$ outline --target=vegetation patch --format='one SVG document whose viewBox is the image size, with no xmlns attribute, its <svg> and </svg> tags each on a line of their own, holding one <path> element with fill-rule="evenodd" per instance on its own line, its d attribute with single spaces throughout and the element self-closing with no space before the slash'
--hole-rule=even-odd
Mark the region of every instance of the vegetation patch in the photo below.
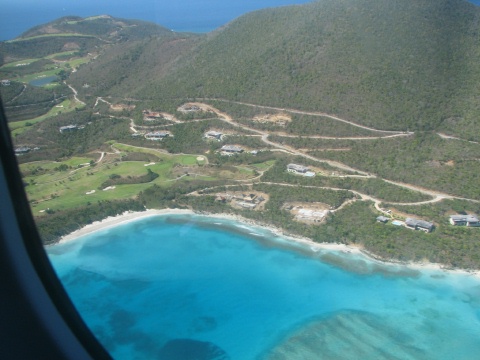
<svg viewBox="0 0 480 360">
<path fill-rule="evenodd" d="M 99 188 L 101 190 L 105 189 L 105 188 L 123 184 L 138 184 L 147 183 L 152 181 L 159 177 L 159 174 L 155 173 L 150 169 L 147 169 L 147 174 L 140 176 L 133 177 L 131 176 L 123 177 L 117 174 L 113 174 L 109 175 L 109 179 L 102 183 Z"/>
</svg>

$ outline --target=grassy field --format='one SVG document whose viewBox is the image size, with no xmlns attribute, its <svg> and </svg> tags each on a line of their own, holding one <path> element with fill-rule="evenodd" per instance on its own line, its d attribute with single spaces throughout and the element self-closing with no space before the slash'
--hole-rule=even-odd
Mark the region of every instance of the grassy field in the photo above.
<svg viewBox="0 0 480 360">
<path fill-rule="evenodd" d="M 61 103 L 52 108 L 51 108 L 49 112 L 39 117 L 32 119 L 22 121 L 12 122 L 8 124 L 10 128 L 12 136 L 14 137 L 19 134 L 20 134 L 28 129 L 28 127 L 45 120 L 46 119 L 57 115 L 61 113 L 65 113 L 69 112 L 74 111 L 76 107 L 79 108 L 83 107 L 83 105 L 69 99 L 67 99 Z"/>
<path fill-rule="evenodd" d="M 230 180 L 247 179 L 254 176 L 254 169 L 265 169 L 272 165 L 272 160 L 262 163 L 258 163 L 253 166 L 235 166 L 236 171 L 206 171 L 201 170 L 206 161 L 197 161 L 198 155 L 172 155 L 153 149 L 137 147 L 118 143 L 111 141 L 110 146 L 121 152 L 113 156 L 105 156 L 101 163 L 90 165 L 92 159 L 100 158 L 100 154 L 90 157 L 74 157 L 60 162 L 42 161 L 22 164 L 20 168 L 24 176 L 25 188 L 33 210 L 34 215 L 39 216 L 47 209 L 62 210 L 73 208 L 104 200 L 114 200 L 131 198 L 154 184 L 164 187 L 169 187 L 178 181 L 189 182 L 197 180 L 212 181 L 220 179 Z M 117 174 L 125 179 L 134 179 L 147 174 L 148 169 L 158 174 L 157 178 L 148 183 L 137 183 L 116 185 L 114 189 L 105 190 L 102 184 Z M 125 154 L 154 154 L 158 160 L 148 163 L 144 161 L 117 161 Z"/>
<path fill-rule="evenodd" d="M 63 60 L 60 62 L 52 62 L 45 65 L 41 71 L 37 69 L 30 73 L 25 75 L 18 75 L 12 70 L 20 66 L 23 69 L 37 61 L 42 60 L 38 58 L 35 58 L 17 61 L 3 65 L 0 69 L 8 70 L 11 72 L 7 76 L 10 80 L 14 80 L 20 82 L 29 83 L 33 80 L 51 76 L 58 75 L 61 70 L 69 71 L 73 68 L 76 68 L 81 65 L 87 63 L 91 60 L 91 56 L 78 57 L 74 57 L 75 51 L 67 51 L 48 55 L 42 59 L 50 60 L 54 59 L 57 57 L 72 55 L 72 58 Z"/>
<path fill-rule="evenodd" d="M 268 161 L 261 163 L 255 163 L 250 165 L 250 166 L 255 168 L 258 170 L 262 171 L 267 169 L 272 166 L 275 162 L 275 160 L 268 160 Z"/>
<path fill-rule="evenodd" d="M 17 78 L 15 78 L 15 82 L 16 81 L 24 83 L 28 83 L 34 80 L 40 79 L 46 77 L 54 76 L 58 75 L 56 74 L 62 69 L 59 68 L 55 69 L 50 69 L 40 72 L 30 74 Z"/>
<path fill-rule="evenodd" d="M 62 52 L 49 55 L 44 58 L 46 59 L 55 59 L 56 57 L 74 55 L 76 51 L 64 51 L 66 52 Z"/>
<path fill-rule="evenodd" d="M 35 215 L 39 215 L 47 209 L 62 210 L 76 207 L 103 200 L 113 200 L 130 198 L 154 184 L 161 186 L 168 187 L 176 181 L 189 181 L 200 178 L 204 180 L 217 180 L 215 176 L 203 176 L 181 177 L 171 171 L 177 166 L 200 166 L 196 155 L 170 155 L 152 149 L 136 147 L 114 143 L 116 149 L 121 151 L 120 156 L 127 153 L 150 153 L 155 155 L 160 159 L 154 164 L 147 164 L 143 161 L 125 161 L 115 162 L 111 160 L 93 166 L 89 164 L 92 158 L 84 157 L 74 157 L 61 162 L 44 161 L 22 164 L 21 171 L 25 174 L 24 181 L 27 185 L 25 189 L 32 204 L 32 208 Z M 102 190 L 102 184 L 113 175 L 119 175 L 123 178 L 135 178 L 146 174 L 149 169 L 160 176 L 150 183 L 116 185 L 115 189 Z"/>
<path fill-rule="evenodd" d="M 40 59 L 34 58 L 30 58 L 32 59 L 26 59 L 18 61 L 8 63 L 0 67 L 0 69 L 6 69 L 15 67 L 20 66 L 27 66 L 36 61 Z"/>
<path fill-rule="evenodd" d="M 81 34 L 68 33 L 64 33 L 62 34 L 46 34 L 40 35 L 24 38 L 15 39 L 6 41 L 6 43 L 11 43 L 25 41 L 42 38 L 51 37 L 90 37 L 94 38 L 96 36 L 91 35 Z"/>
<path fill-rule="evenodd" d="M 141 153 L 152 154 L 162 159 L 162 160 L 174 158 L 176 163 L 183 165 L 204 165 L 206 162 L 205 157 L 201 157 L 205 160 L 197 160 L 198 155 L 177 155 L 173 156 L 164 152 L 155 149 L 140 147 L 133 146 L 125 144 L 117 143 L 114 141 L 109 142 L 112 146 L 114 148 L 125 153 Z"/>
</svg>

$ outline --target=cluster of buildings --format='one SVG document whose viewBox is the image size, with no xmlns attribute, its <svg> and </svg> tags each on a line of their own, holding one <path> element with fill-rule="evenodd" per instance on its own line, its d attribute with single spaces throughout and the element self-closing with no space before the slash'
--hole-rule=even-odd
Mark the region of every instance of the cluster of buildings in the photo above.
<svg viewBox="0 0 480 360">
<path fill-rule="evenodd" d="M 397 220 L 392 221 L 392 224 L 398 226 L 404 226 L 409 229 L 423 231 L 427 233 L 433 232 L 434 228 L 434 224 L 430 222 L 413 218 L 407 218 L 404 222 Z M 386 223 L 390 220 L 390 218 L 383 216 L 379 216 L 376 218 L 377 222 Z"/>
<path fill-rule="evenodd" d="M 310 170 L 308 167 L 301 165 L 291 163 L 287 165 L 287 171 L 291 173 L 308 177 L 313 177 L 315 176 L 315 172 L 310 171 Z"/>
<path fill-rule="evenodd" d="M 392 224 L 397 225 L 402 225 L 410 229 L 423 231 L 429 233 L 433 231 L 435 226 L 432 222 L 430 222 L 413 218 L 408 218 L 403 222 L 398 220 L 392 221 Z M 460 214 L 456 215 L 451 215 L 449 221 L 450 224 L 456 226 L 480 227 L 480 221 L 477 215 Z M 384 216 L 379 216 L 376 218 L 377 222 L 386 223 L 391 219 Z"/>
<path fill-rule="evenodd" d="M 11 84 L 10 80 L 1 80 L 0 82 L 1 86 L 10 86 Z"/>
<path fill-rule="evenodd" d="M 219 201 L 224 203 L 228 203 L 232 206 L 249 210 L 254 210 L 261 204 L 265 202 L 265 197 L 259 194 L 255 193 L 246 194 L 230 193 L 217 193 L 215 201 Z"/>
</svg>

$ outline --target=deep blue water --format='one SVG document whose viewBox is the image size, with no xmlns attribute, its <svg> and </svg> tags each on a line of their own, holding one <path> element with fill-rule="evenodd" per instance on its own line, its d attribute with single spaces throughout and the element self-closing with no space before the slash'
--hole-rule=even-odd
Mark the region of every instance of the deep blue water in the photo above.
<svg viewBox="0 0 480 360">
<path fill-rule="evenodd" d="M 155 216 L 94 233 L 73 241 L 48 247 L 47 251 L 57 272 L 85 320 L 107 349 L 118 359 L 194 359 L 188 355 L 195 354 L 195 359 L 303 359 L 402 359 L 469 360 L 478 358 L 480 345 L 480 280 L 471 276 L 432 271 L 415 271 L 398 265 L 384 265 L 350 253 L 313 249 L 304 245 L 295 245 L 264 230 L 229 221 L 197 216 Z"/>
<path fill-rule="evenodd" d="M 182 1 L 160 0 L 138 0 L 134 1 L 116 0 L 46 0 L 42 1 L 34 0 L 0 0 L 0 40 L 7 40 L 18 36 L 23 32 L 34 26 L 51 21 L 63 16 L 74 15 L 85 17 L 94 15 L 107 14 L 117 17 L 133 19 L 139 19 L 154 22 L 173 30 L 178 31 L 208 32 L 222 25 L 247 12 L 268 7 L 307 3 L 312 0 L 247 0 L 237 1 L 215 0 L 186 0 Z"/>
<path fill-rule="evenodd" d="M 139 19 L 154 22 L 176 31 L 208 32 L 222 25 L 247 12 L 262 8 L 307 3 L 313 0 L 244 0 L 240 1 L 212 0 L 189 0 L 179 1 L 157 0 L 138 0 L 134 1 L 118 0 L 46 0 L 42 1 L 34 0 L 0 0 L 0 40 L 8 40 L 18 36 L 23 32 L 34 26 L 48 22 L 67 15 L 89 16 L 103 14 L 132 19 Z M 469 0 L 473 4 L 480 5 L 480 0 Z"/>
</svg>

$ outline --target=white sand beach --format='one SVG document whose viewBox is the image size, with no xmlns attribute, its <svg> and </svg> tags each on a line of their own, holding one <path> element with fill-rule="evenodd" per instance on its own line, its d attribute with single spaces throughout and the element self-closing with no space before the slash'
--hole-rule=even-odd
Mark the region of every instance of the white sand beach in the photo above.
<svg viewBox="0 0 480 360">
<path fill-rule="evenodd" d="M 480 270 L 469 270 L 449 268 L 444 265 L 426 261 L 422 262 L 403 262 L 384 259 L 366 251 L 360 246 L 356 246 L 337 243 L 318 243 L 308 238 L 293 235 L 284 232 L 283 230 L 268 224 L 264 224 L 238 215 L 228 214 L 213 214 L 199 213 L 186 209 L 149 209 L 142 212 L 126 212 L 117 216 L 105 218 L 101 221 L 97 221 L 71 233 L 62 237 L 58 242 L 61 243 L 72 241 L 82 236 L 101 230 L 130 222 L 138 219 L 160 215 L 191 215 L 208 216 L 214 218 L 234 221 L 246 224 L 246 225 L 264 228 L 276 235 L 286 239 L 306 246 L 314 252 L 322 250 L 337 251 L 343 253 L 349 253 L 353 255 L 363 255 L 370 261 L 385 265 L 398 265 L 405 266 L 411 269 L 420 271 L 429 270 L 445 272 L 450 274 L 469 275 L 474 276 L 480 279 Z"/>
<path fill-rule="evenodd" d="M 177 214 L 194 214 L 194 212 L 190 210 L 172 209 L 164 209 L 160 210 L 154 209 L 150 209 L 145 211 L 139 212 L 125 212 L 117 216 L 112 217 L 108 217 L 100 221 L 96 221 L 91 224 L 87 225 L 82 228 L 60 238 L 59 243 L 62 243 L 74 240 L 80 237 L 94 232 L 126 223 L 142 218 L 154 216 L 158 215 Z"/>
</svg>

